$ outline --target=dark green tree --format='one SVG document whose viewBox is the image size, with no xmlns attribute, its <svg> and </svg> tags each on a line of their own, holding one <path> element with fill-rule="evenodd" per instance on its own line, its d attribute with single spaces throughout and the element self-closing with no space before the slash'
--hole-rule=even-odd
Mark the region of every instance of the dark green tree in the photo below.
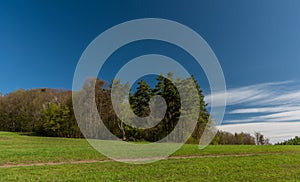
<svg viewBox="0 0 300 182">
<path fill-rule="evenodd" d="M 296 136 L 295 137 L 285 141 L 274 144 L 276 145 L 300 145 L 300 137 Z"/>
</svg>

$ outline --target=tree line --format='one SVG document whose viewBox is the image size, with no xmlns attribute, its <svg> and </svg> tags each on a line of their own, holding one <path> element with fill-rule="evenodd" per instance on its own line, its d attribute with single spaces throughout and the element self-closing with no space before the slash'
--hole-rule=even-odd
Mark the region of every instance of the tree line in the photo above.
<svg viewBox="0 0 300 182">
<path fill-rule="evenodd" d="M 275 145 L 300 145 L 300 137 L 296 136 L 293 138 L 289 139 L 285 141 L 276 143 Z"/>
<path fill-rule="evenodd" d="M 167 107 L 166 112 L 161 122 L 151 128 L 143 129 L 121 122 L 125 119 L 133 123 L 136 121 L 131 120 L 131 116 L 126 115 L 127 118 L 119 118 L 116 114 L 111 100 L 112 88 L 111 84 L 103 80 L 95 79 L 88 79 L 81 90 L 73 94 L 75 95 L 82 96 L 82 106 L 84 110 L 84 104 L 91 104 L 90 100 L 86 99 L 88 94 L 91 94 L 90 90 L 95 88 L 95 93 L 94 97 L 98 112 L 106 128 L 114 135 L 123 140 L 130 141 L 148 141 L 152 142 L 160 140 L 169 134 L 175 127 L 178 123 L 181 105 L 179 93 L 173 82 L 182 84 L 190 80 L 194 82 L 197 88 L 199 99 L 199 115 L 196 126 L 191 136 L 188 140 L 188 143 L 198 143 L 208 122 L 209 113 L 206 109 L 207 105 L 204 101 L 204 96 L 200 87 L 196 80 L 192 77 L 190 78 L 173 80 L 173 76 L 170 72 L 166 78 L 161 75 L 157 77 L 156 85 L 152 89 L 145 80 L 140 80 L 137 84 L 137 89 L 131 91 L 128 97 L 129 103 L 134 114 L 140 117 L 147 117 L 150 113 L 150 109 L 149 102 L 153 96 L 158 95 L 164 98 Z M 58 137 L 67 137 L 80 138 L 84 137 L 81 130 L 93 131 L 86 137 L 93 138 L 105 138 L 106 132 L 98 132 L 96 122 L 96 117 L 89 115 L 90 111 L 82 112 L 86 115 L 87 121 L 79 128 L 74 114 L 71 91 L 43 88 L 45 89 L 18 90 L 9 94 L 0 96 L 0 130 L 5 131 L 33 133 L 35 135 Z M 232 134 L 227 132 L 219 131 L 211 144 L 255 144 L 256 142 L 254 137 L 247 133 L 238 133 Z M 120 80 L 115 80 L 115 86 L 126 89 L 130 89 L 128 84 L 121 84 Z M 190 88 L 186 87 L 187 98 L 193 101 L 190 95 Z M 119 97 L 123 93 L 118 93 L 113 97 Z M 122 108 L 118 108 L 122 113 Z M 187 116 L 186 121 L 190 119 Z"/>
</svg>

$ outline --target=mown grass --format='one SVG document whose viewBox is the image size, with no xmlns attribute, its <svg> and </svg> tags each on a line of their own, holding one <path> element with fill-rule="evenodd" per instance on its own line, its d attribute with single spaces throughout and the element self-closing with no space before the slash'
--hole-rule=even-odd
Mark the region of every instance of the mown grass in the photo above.
<svg viewBox="0 0 300 182">
<path fill-rule="evenodd" d="M 275 145 L 271 146 L 272 145 L 265 146 L 245 145 L 211 145 L 201 150 L 199 150 L 198 145 L 185 144 L 181 149 L 175 152 L 172 156 L 185 156 L 196 155 L 194 156 L 201 155 L 224 155 L 245 154 L 255 154 L 276 153 L 300 153 L 300 146 L 294 146 L 290 145 L 286 146 Z"/>
<path fill-rule="evenodd" d="M 288 180 L 295 181 L 299 180 L 300 172 L 299 166 L 300 160 L 300 154 L 280 155 L 261 155 L 246 157 L 232 157 L 210 158 L 184 159 L 172 159 L 149 164 L 139 165 L 132 165 L 114 162 L 101 163 L 62 165 L 52 166 L 23 167 L 0 169 L 0 180 L 5 181 L 286 181 Z"/>
<path fill-rule="evenodd" d="M 221 155 L 244 154 L 255 154 L 251 156 L 243 156 L 235 157 L 229 156 L 186 159 L 171 159 L 149 164 L 133 165 L 115 162 L 104 162 L 84 164 L 68 164 L 52 166 L 13 167 L 11 168 L 0 168 L 0 181 L 96 181 L 200 181 L 284 181 L 288 180 L 295 181 L 300 180 L 300 147 L 296 146 L 209 146 L 203 150 L 199 150 L 197 145 L 185 145 L 172 156 Z M 90 146 L 86 140 L 82 139 L 51 138 L 45 137 L 22 136 L 15 133 L 0 132 L 0 165 L 11 164 L 23 164 L 47 162 L 64 162 L 82 160 L 103 160 L 107 158 L 96 151 Z"/>
<path fill-rule="evenodd" d="M 84 160 L 105 160 L 107 158 L 99 153 L 84 139 L 55 138 L 46 137 L 23 136 L 16 133 L 0 132 L 0 165 L 9 164 L 29 163 L 52 162 L 62 162 Z M 218 146 L 209 146 L 199 151 L 198 145 L 194 145 L 186 144 L 179 150 L 172 155 L 173 156 L 207 155 L 217 155 L 240 154 L 250 154 L 263 153 L 282 152 L 286 153 L 295 152 L 300 152 L 300 147 L 296 146 L 232 146 L 228 145 Z"/>
<path fill-rule="evenodd" d="M 55 138 L 45 137 L 23 136 L 16 133 L 0 132 L 0 165 L 10 163 L 14 164 L 25 163 L 54 162 L 70 161 L 81 160 L 91 160 L 89 159 L 102 160 L 107 158 L 100 154 L 91 147 L 86 140 L 82 139 Z"/>
</svg>

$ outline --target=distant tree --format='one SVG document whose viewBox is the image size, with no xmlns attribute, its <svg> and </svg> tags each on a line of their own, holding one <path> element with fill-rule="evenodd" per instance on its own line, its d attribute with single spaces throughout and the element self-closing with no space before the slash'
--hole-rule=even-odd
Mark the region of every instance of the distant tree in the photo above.
<svg viewBox="0 0 300 182">
<path fill-rule="evenodd" d="M 210 115 L 207 109 L 206 110 L 207 104 L 204 100 L 204 94 L 203 94 L 200 86 L 193 76 L 191 78 L 194 82 L 196 86 L 198 92 L 199 100 L 200 103 L 199 104 L 200 110 L 198 111 L 199 113 L 198 122 L 194 131 L 192 135 L 192 137 L 196 139 L 196 140 L 198 144 L 203 133 L 205 127 L 206 127 L 209 120 L 209 117 Z M 215 126 L 209 126 L 211 127 L 210 129 L 212 130 L 216 128 L 211 128 Z"/>
<path fill-rule="evenodd" d="M 1 97 L 0 98 L 0 130 L 22 132 L 32 132 L 41 134 L 43 123 L 42 115 L 43 105 L 47 104 L 51 102 L 60 103 L 65 103 L 67 99 L 71 97 L 71 92 L 62 90 L 50 89 L 46 89 L 43 91 L 40 89 L 33 89 L 31 90 L 18 90 Z"/>
<path fill-rule="evenodd" d="M 181 105 L 179 92 L 173 82 L 175 82 L 173 79 L 173 73 L 168 73 L 167 78 L 161 75 L 157 77 L 157 83 L 154 89 L 153 90 L 153 95 L 158 95 L 162 97 L 165 101 L 166 105 L 167 106 L 165 115 L 160 124 L 156 126 L 156 127 L 150 130 L 147 131 L 150 133 L 154 133 L 150 135 L 148 140 L 152 141 L 156 141 L 161 139 L 163 138 L 173 131 L 173 130 L 177 124 L 180 116 L 180 111 Z M 175 138 L 173 138 L 172 141 L 175 141 Z"/>
<path fill-rule="evenodd" d="M 62 106 L 52 103 L 51 103 L 43 110 L 44 126 L 44 130 L 47 136 L 51 136 L 66 137 L 65 134 L 65 133 L 70 129 L 65 127 L 67 122 L 69 122 L 70 112 L 69 108 L 66 106 Z"/>
<path fill-rule="evenodd" d="M 264 137 L 264 135 L 259 132 L 255 132 L 255 135 L 256 145 L 267 145 L 271 144 L 269 143 L 269 139 Z"/>
<path fill-rule="evenodd" d="M 138 86 L 136 92 L 131 96 L 130 101 L 133 111 L 137 116 L 141 117 L 145 117 L 149 115 L 150 114 L 150 110 L 149 103 L 152 95 L 152 91 L 149 85 L 143 80 L 142 80 L 138 82 Z"/>
<path fill-rule="evenodd" d="M 294 138 L 281 142 L 274 144 L 277 145 L 300 145 L 300 137 L 296 136 Z"/>
<path fill-rule="evenodd" d="M 127 82 L 125 85 L 121 84 L 121 81 L 119 80 L 114 80 L 113 82 L 115 91 L 112 94 L 112 96 L 115 102 L 115 107 L 113 108 L 117 111 L 116 112 L 123 114 L 123 118 L 118 118 L 117 120 L 118 126 L 122 133 L 122 140 L 126 140 L 126 130 L 124 122 L 125 119 L 128 120 L 132 117 L 129 117 L 128 113 L 124 113 L 124 107 L 128 100 L 128 97 L 130 97 L 126 95 L 127 91 L 129 94 L 129 85 Z M 142 105 L 141 106 L 142 108 Z"/>
<path fill-rule="evenodd" d="M 233 134 L 228 132 L 222 131 L 218 131 L 216 135 L 211 144 L 218 145 L 216 144 L 227 145 L 255 145 L 255 138 L 252 136 L 250 134 L 241 132 L 242 133 L 237 133 Z"/>
<path fill-rule="evenodd" d="M 122 103 L 120 105 L 120 110 L 121 118 L 119 118 L 119 122 L 118 123 L 120 128 L 122 132 L 122 140 L 127 140 L 127 137 L 130 140 L 135 140 L 135 138 L 141 138 L 135 134 L 138 133 L 135 131 L 133 127 L 129 126 L 126 124 L 124 123 L 131 123 L 133 122 L 134 114 L 133 112 L 128 112 L 127 109 L 128 104 L 129 106 L 129 101 L 128 99 L 124 99 Z M 135 135 L 135 137 L 131 136 L 134 135 Z"/>
<path fill-rule="evenodd" d="M 197 121 L 194 131 L 188 141 L 190 143 L 198 143 L 208 122 L 209 114 L 206 108 L 207 104 L 204 101 L 204 96 L 200 87 L 196 80 L 192 77 L 188 78 L 173 78 L 173 74 L 170 73 L 165 77 L 161 75 L 157 77 L 157 83 L 153 89 L 144 79 L 140 81 L 136 90 L 131 90 L 130 95 L 125 95 L 129 89 L 129 84 L 121 84 L 121 80 L 115 80 L 115 86 L 119 88 L 117 93 L 112 93 L 112 85 L 105 81 L 94 78 L 86 80 L 81 90 L 73 92 L 73 97 L 77 103 L 73 103 L 71 91 L 61 90 L 46 88 L 27 90 L 19 90 L 0 97 L 0 130 L 23 132 L 33 132 L 40 135 L 64 137 L 83 137 L 82 132 L 87 138 L 110 139 L 112 134 L 123 140 L 134 141 L 144 140 L 153 142 L 162 139 L 172 132 L 177 125 L 180 117 L 182 123 Z M 240 133 L 232 134 L 224 132 L 219 132 L 212 143 L 217 144 L 253 144 L 254 138 L 245 133 Z M 133 113 L 140 117 L 145 117 L 149 116 L 151 110 L 151 119 L 147 120 L 149 128 L 145 129 L 140 129 L 136 122 Z M 181 139 L 188 136 L 186 127 L 180 125 L 182 130 L 175 134 Z M 150 99 L 159 108 L 167 106 L 165 113 L 163 109 L 157 111 L 153 111 L 149 104 Z M 75 104 L 81 111 L 78 122 L 76 120 L 73 105 Z M 153 97 L 157 95 L 161 96 L 165 102 L 157 102 Z M 152 119 L 160 119 L 163 117 L 161 121 L 153 127 Z M 194 110 L 191 103 L 195 104 L 196 101 L 200 109 Z M 113 97 L 118 103 L 114 109 L 111 97 Z M 133 112 L 127 113 L 128 99 L 131 108 Z M 184 100 L 179 94 L 179 87 L 184 93 Z M 116 112 L 122 113 L 122 117 L 118 118 Z M 98 116 L 100 117 L 106 129 L 103 128 Z M 176 136 L 169 140 L 177 142 Z M 91 104 L 96 104 L 96 108 L 86 106 L 91 106 Z M 199 113 L 198 118 L 191 113 Z M 184 116 L 181 110 L 188 111 Z M 259 141 L 266 141 L 263 136 Z"/>
</svg>

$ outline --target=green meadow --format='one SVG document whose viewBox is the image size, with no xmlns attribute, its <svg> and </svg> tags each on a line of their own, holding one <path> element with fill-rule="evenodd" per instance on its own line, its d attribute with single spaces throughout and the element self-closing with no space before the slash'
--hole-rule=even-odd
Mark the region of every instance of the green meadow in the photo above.
<svg viewBox="0 0 300 182">
<path fill-rule="evenodd" d="M 26 136 L 15 133 L 4 132 L 0 132 L 0 181 L 104 181 L 289 181 L 295 181 L 300 180 L 300 146 L 259 146 L 237 145 L 211 145 L 200 151 L 197 145 L 185 145 L 168 159 L 148 164 L 142 164 L 136 165 L 117 162 L 112 161 L 99 153 L 90 146 L 86 140 L 82 139 L 54 138 L 44 137 Z"/>
</svg>

